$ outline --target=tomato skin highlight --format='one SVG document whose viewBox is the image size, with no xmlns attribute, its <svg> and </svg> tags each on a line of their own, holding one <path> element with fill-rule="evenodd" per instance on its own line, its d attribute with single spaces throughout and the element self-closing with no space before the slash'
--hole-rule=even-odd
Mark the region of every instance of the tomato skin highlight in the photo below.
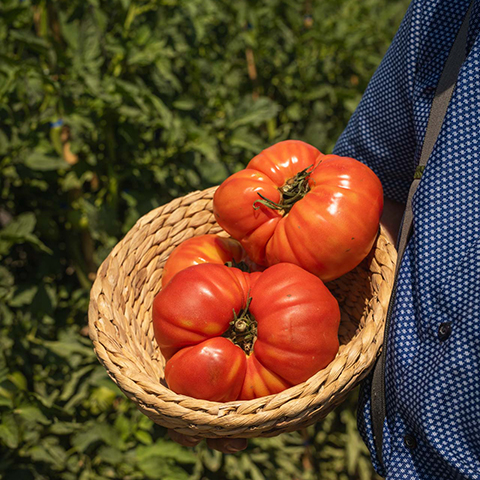
<svg viewBox="0 0 480 480">
<path fill-rule="evenodd" d="M 248 254 L 255 262 L 269 266 L 283 262 L 295 263 L 326 281 L 335 279 L 356 267 L 368 253 L 372 247 L 378 231 L 380 217 L 383 209 L 383 190 L 380 180 L 368 167 L 355 159 L 333 155 L 324 155 L 304 142 L 291 140 L 278 143 L 268 148 L 252 159 L 245 170 L 236 173 L 226 179 L 215 192 L 213 204 L 214 214 L 219 225 L 233 237 L 239 240 Z M 281 203 L 282 195 L 281 191 L 294 176 L 312 165 L 308 183 L 309 192 L 286 210 L 277 210 L 259 202 L 260 194 L 275 203 Z"/>
<path fill-rule="evenodd" d="M 269 177 L 273 184 L 278 188 L 283 186 L 287 180 L 294 177 L 296 173 L 309 168 L 315 169 L 318 164 L 322 161 L 323 154 L 317 149 L 308 143 L 296 140 L 288 140 L 278 143 L 262 151 L 251 160 L 246 168 L 258 171 Z"/>
<path fill-rule="evenodd" d="M 206 263 L 225 264 L 231 262 L 239 263 L 244 262 L 251 271 L 255 271 L 263 269 L 248 258 L 245 251 L 239 241 L 229 237 L 224 237 L 214 234 L 205 234 L 185 240 L 174 249 L 168 258 L 165 264 L 162 276 L 162 286 L 164 287 L 176 273 L 190 266 Z"/>
<path fill-rule="evenodd" d="M 246 371 L 246 356 L 240 347 L 236 346 L 228 339 L 221 337 L 216 337 L 207 340 L 197 345 L 185 348 L 176 353 L 167 364 L 165 370 L 165 378 L 170 388 L 177 393 L 212 401 L 225 402 L 237 399 L 241 390 Z"/>
<path fill-rule="evenodd" d="M 338 329 L 340 318 L 338 303 L 319 278 L 293 264 L 280 263 L 260 272 L 248 273 L 222 265 L 204 264 L 189 267 L 179 272 L 154 299 L 153 320 L 155 338 L 166 360 L 166 378 L 168 385 L 173 391 L 197 398 L 219 401 L 254 398 L 279 392 L 305 380 L 332 361 L 338 350 Z M 216 388 L 221 384 L 220 377 L 224 379 L 225 393 Z M 247 354 L 228 338 L 244 346 Z M 245 346 L 243 337 L 253 341 Z M 203 349 L 210 345 L 212 349 Z"/>
</svg>

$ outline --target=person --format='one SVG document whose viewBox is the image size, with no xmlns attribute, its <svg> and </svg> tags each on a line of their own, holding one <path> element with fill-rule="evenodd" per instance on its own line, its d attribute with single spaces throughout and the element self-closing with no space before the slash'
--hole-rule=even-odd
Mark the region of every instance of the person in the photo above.
<svg viewBox="0 0 480 480">
<path fill-rule="evenodd" d="M 375 470 L 389 480 L 443 480 L 480 479 L 480 112 L 480 0 L 473 0 L 469 19 L 466 52 L 442 126 L 413 199 L 413 232 L 400 263 L 397 288 L 387 339 L 385 375 L 386 413 L 379 450 L 372 427 L 371 392 L 372 374 L 361 386 L 358 414 L 358 427 L 369 449 Z M 358 159 L 372 168 L 382 181 L 385 195 L 385 206 L 381 221 L 394 243 L 409 190 L 420 156 L 436 88 L 451 47 L 470 6 L 471 0 L 413 0 L 390 47 L 368 86 L 361 101 L 336 145 L 333 153 Z M 210 447 L 228 453 L 244 449 L 247 444 L 245 439 L 209 440 Z M 195 445 L 199 440 L 172 433 L 172 438 L 185 445 Z"/>
</svg>

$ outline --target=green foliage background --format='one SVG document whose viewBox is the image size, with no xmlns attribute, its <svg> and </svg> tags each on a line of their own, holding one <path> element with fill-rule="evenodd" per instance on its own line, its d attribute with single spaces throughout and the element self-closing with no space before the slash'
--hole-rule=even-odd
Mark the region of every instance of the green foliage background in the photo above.
<svg viewBox="0 0 480 480">
<path fill-rule="evenodd" d="M 226 457 L 201 445 L 192 451 L 170 441 L 164 429 L 154 425 L 122 396 L 95 358 L 85 326 L 89 289 L 98 265 L 140 216 L 177 196 L 217 184 L 266 146 L 289 137 L 303 139 L 325 152 L 330 152 L 394 35 L 409 0 L 156 0 L 1 0 L 0 7 L 0 479 L 188 479 L 369 480 L 374 478 L 367 453 L 355 428 L 355 393 L 323 422 L 304 431 L 273 438 L 253 440 L 246 452 Z"/>
</svg>

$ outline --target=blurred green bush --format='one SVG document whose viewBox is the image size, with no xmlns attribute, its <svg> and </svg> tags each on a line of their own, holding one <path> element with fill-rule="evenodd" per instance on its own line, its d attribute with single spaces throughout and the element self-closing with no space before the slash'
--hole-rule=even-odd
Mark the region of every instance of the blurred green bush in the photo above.
<svg viewBox="0 0 480 480">
<path fill-rule="evenodd" d="M 194 479 L 365 480 L 374 478 L 366 450 L 360 440 L 355 425 L 355 395 L 320 424 L 301 432 L 251 441 L 246 453 L 226 457 L 203 446 L 191 451 L 169 441 L 163 429 L 154 425 L 123 397 L 95 358 L 85 325 L 89 289 L 100 262 L 141 215 L 181 194 L 217 184 L 266 146 L 289 137 L 304 140 L 329 153 L 356 106 L 370 78 L 386 50 L 407 7 L 408 0 L 264 0 L 157 0 L 3 0 L 0 4 L 0 479 Z"/>
</svg>

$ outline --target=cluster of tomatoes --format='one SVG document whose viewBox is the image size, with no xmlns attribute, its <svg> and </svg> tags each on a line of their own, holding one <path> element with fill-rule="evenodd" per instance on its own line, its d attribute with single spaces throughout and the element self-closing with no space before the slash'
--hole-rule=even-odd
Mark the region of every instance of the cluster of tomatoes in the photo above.
<svg viewBox="0 0 480 480">
<path fill-rule="evenodd" d="M 173 251 L 165 265 L 161 290 L 154 299 L 153 322 L 156 340 L 166 360 L 165 376 L 169 388 L 178 393 L 201 399 L 220 402 L 251 399 L 280 392 L 305 380 L 328 365 L 335 357 L 339 349 L 338 334 L 340 311 L 337 302 L 324 283 L 337 278 L 356 267 L 370 251 L 375 240 L 383 207 L 383 191 L 379 179 L 367 166 L 351 158 L 323 154 L 312 146 L 300 141 L 291 140 L 275 144 L 254 157 L 245 168 L 226 179 L 214 193 L 213 210 L 217 222 L 231 237 L 204 235 L 185 241 Z"/>
</svg>

